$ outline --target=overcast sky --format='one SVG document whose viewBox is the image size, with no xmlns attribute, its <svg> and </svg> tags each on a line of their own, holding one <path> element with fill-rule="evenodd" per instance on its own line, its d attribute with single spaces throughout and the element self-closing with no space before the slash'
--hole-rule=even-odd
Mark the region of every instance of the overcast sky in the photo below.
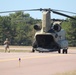
<svg viewBox="0 0 76 75">
<path fill-rule="evenodd" d="M 33 9 L 44 8 L 50 8 L 54 9 L 63 10 L 74 12 L 76 13 L 76 0 L 0 0 L 0 12 L 5 11 L 19 10 Z M 31 17 L 32 16 L 34 18 L 42 18 L 42 13 L 39 11 L 28 11 L 30 12 L 26 12 L 24 13 L 29 13 Z M 58 18 L 65 19 L 66 17 L 61 16 L 53 14 L 52 13 L 52 18 Z M 68 14 L 72 16 L 75 14 Z M 7 15 L 5 14 L 0 14 L 1 15 Z"/>
</svg>

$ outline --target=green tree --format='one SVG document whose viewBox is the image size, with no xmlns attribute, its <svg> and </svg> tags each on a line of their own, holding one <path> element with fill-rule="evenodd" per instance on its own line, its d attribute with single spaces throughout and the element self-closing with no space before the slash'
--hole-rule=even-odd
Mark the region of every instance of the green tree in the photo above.
<svg viewBox="0 0 76 75">
<path fill-rule="evenodd" d="M 63 27 L 66 31 L 66 36 L 69 41 L 69 46 L 76 46 L 76 21 L 72 19 L 67 19 L 67 22 L 63 22 L 62 25 L 62 29 Z"/>
<path fill-rule="evenodd" d="M 35 19 L 30 16 L 31 15 L 27 13 L 26 15 L 24 12 L 19 11 L 19 12 L 14 13 L 10 14 L 7 16 L 0 16 L 0 44 L 3 44 L 3 42 L 6 38 L 10 38 L 9 39 L 11 43 L 11 45 L 31 45 L 32 43 L 33 38 L 34 36 L 34 32 L 35 34 L 33 27 L 35 24 L 40 23 L 41 25 L 41 20 L 39 19 Z"/>
</svg>

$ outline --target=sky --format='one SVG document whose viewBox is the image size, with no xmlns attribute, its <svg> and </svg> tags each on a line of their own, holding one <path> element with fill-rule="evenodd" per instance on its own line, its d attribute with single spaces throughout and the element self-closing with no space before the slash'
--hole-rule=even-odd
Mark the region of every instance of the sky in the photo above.
<svg viewBox="0 0 76 75">
<path fill-rule="evenodd" d="M 53 9 L 62 10 L 74 12 L 76 13 L 76 0 L 0 0 L 0 12 L 5 11 L 19 10 L 33 9 L 45 8 L 49 8 Z M 31 17 L 39 19 L 43 18 L 42 17 L 42 12 L 40 11 L 30 11 L 26 12 L 23 13 L 29 13 Z M 52 13 L 51 16 L 51 18 L 61 19 L 65 19 L 67 17 L 65 17 L 55 14 Z M 76 14 L 71 14 L 67 13 L 67 14 L 72 16 L 76 15 Z M 1 15 L 8 15 L 6 14 L 0 14 Z"/>
</svg>

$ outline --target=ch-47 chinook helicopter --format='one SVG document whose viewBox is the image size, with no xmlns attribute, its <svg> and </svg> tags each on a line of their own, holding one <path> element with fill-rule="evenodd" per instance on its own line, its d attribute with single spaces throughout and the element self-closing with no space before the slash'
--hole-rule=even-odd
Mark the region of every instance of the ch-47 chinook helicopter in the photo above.
<svg viewBox="0 0 76 75">
<path fill-rule="evenodd" d="M 67 11 L 53 9 L 47 8 L 49 9 L 45 9 L 39 8 L 41 9 L 36 9 L 22 10 L 8 11 L 0 12 L 1 13 L 17 12 L 20 11 L 42 11 L 43 16 L 42 19 L 42 24 L 41 29 L 39 25 L 34 25 L 34 28 L 36 31 L 34 38 L 34 41 L 32 47 L 32 52 L 38 51 L 41 52 L 45 52 L 58 51 L 58 53 L 61 53 L 61 49 L 63 54 L 66 53 L 67 55 L 68 49 L 68 42 L 66 38 L 66 34 L 64 29 L 61 28 L 60 24 L 51 24 L 52 19 L 51 19 L 50 15 L 51 17 L 50 13 L 53 12 L 55 14 L 56 14 L 66 17 L 76 20 L 76 18 L 70 16 L 60 12 L 66 12 L 74 14 L 76 14 L 76 13 L 71 12 Z M 53 20 L 55 20 L 54 18 Z"/>
<path fill-rule="evenodd" d="M 59 15 L 74 19 L 75 21 L 76 19 L 76 18 L 74 18 L 68 15 L 58 12 L 59 11 L 61 10 L 56 10 L 52 9 L 48 8 L 50 9 L 35 9 L 38 10 L 42 11 L 43 16 L 42 19 L 42 25 L 41 29 L 39 25 L 34 25 L 34 28 L 36 31 L 34 38 L 34 41 L 32 46 L 33 48 L 32 47 L 32 52 L 38 51 L 41 52 L 45 52 L 58 51 L 58 53 L 61 53 L 61 49 L 63 54 L 66 53 L 67 55 L 68 47 L 68 42 L 66 38 L 66 34 L 64 29 L 61 28 L 60 24 L 55 23 L 57 24 L 53 24 L 49 23 L 53 20 L 50 18 L 51 15 L 49 14 L 52 12 Z M 62 12 L 66 12 L 68 11 L 64 11 Z M 56 19 L 52 19 L 54 20 Z"/>
</svg>

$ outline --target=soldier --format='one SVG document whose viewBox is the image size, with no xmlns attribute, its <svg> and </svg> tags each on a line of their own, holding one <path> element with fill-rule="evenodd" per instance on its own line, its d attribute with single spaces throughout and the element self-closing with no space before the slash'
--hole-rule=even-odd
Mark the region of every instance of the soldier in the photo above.
<svg viewBox="0 0 76 75">
<path fill-rule="evenodd" d="M 8 49 L 8 52 L 10 52 L 9 45 L 10 43 L 7 37 L 5 41 L 4 41 L 5 53 Z"/>
</svg>

